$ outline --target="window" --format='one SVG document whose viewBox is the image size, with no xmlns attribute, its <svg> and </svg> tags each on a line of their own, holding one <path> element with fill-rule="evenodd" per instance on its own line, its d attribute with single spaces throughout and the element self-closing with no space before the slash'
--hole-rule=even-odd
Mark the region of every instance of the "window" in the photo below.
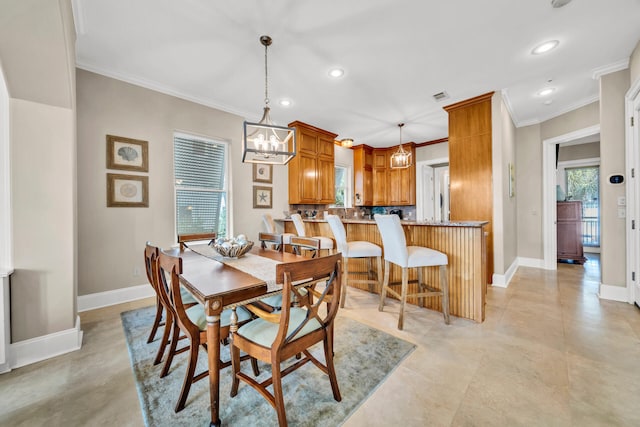
<svg viewBox="0 0 640 427">
<path fill-rule="evenodd" d="M 350 169 L 347 167 L 335 165 L 335 207 L 351 207 L 351 188 L 349 184 L 351 182 L 350 177 Z"/>
<path fill-rule="evenodd" d="M 178 235 L 182 234 L 215 232 L 222 237 L 227 237 L 227 214 L 229 209 L 227 193 L 228 185 L 228 165 L 227 161 L 228 143 L 215 141 L 189 135 L 176 133 L 174 137 L 174 164 L 176 207 L 176 229 Z"/>
<path fill-rule="evenodd" d="M 567 195 L 567 200 L 578 200 L 582 201 L 582 238 L 584 246 L 599 246 L 600 229 L 599 206 L 599 166 L 590 166 L 586 167 L 565 168 Z"/>
</svg>

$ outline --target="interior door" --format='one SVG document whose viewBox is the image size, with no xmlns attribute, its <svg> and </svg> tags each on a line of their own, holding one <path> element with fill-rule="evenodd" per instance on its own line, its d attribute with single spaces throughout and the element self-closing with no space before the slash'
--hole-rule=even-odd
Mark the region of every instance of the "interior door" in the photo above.
<svg viewBox="0 0 640 427">
<path fill-rule="evenodd" d="M 434 170 L 435 205 L 435 217 L 436 221 L 449 221 L 449 165 L 445 166 L 438 166 Z"/>
<path fill-rule="evenodd" d="M 424 164 L 421 169 L 420 180 L 421 178 L 423 192 L 422 196 L 423 210 L 423 220 L 432 221 L 435 219 L 435 209 L 436 205 L 435 201 L 434 180 L 434 168 Z"/>
</svg>

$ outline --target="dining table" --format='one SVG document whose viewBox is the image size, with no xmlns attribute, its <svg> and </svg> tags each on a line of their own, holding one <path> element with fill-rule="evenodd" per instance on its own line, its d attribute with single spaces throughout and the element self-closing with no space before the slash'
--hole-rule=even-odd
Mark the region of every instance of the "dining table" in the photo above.
<svg viewBox="0 0 640 427">
<path fill-rule="evenodd" d="M 228 260 L 221 256 L 217 256 L 213 250 L 199 250 L 195 244 L 182 250 L 176 249 L 182 260 L 183 272 L 180 278 L 182 286 L 190 292 L 205 308 L 207 340 L 211 426 L 220 426 L 219 410 L 220 348 L 220 317 L 223 310 L 247 303 L 262 297 L 281 292 L 275 284 L 275 263 L 303 261 L 307 258 L 292 253 L 254 247 L 244 257 Z M 273 267 L 273 284 L 266 278 L 263 270 L 258 275 L 249 273 L 252 264 L 261 259 L 270 260 Z M 265 265 L 263 261 L 261 269 L 265 270 Z"/>
</svg>

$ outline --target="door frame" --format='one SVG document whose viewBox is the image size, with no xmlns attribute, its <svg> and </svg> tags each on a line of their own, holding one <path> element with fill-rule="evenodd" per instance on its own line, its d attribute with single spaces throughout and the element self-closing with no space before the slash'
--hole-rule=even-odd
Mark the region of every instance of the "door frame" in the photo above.
<svg viewBox="0 0 640 427">
<path fill-rule="evenodd" d="M 626 207 L 626 242 L 627 246 L 626 271 L 626 283 L 629 303 L 640 301 L 639 275 L 640 239 L 638 232 L 637 216 L 640 211 L 640 187 L 635 176 L 640 169 L 640 130 L 637 130 L 640 126 L 640 79 L 637 79 L 625 95 L 625 167 L 626 183 L 625 187 Z M 634 126 L 630 125 L 633 119 Z M 632 279 L 635 271 L 635 280 Z M 635 227 L 632 226 L 635 221 Z"/>
<path fill-rule="evenodd" d="M 556 204 L 556 154 L 555 147 L 557 144 L 569 142 L 578 139 L 600 133 L 600 126 L 599 124 L 543 140 L 543 172 L 542 176 L 543 204 L 543 249 L 544 255 L 543 268 L 549 270 L 557 270 L 557 232 L 556 225 L 557 213 L 555 208 Z"/>
<path fill-rule="evenodd" d="M 424 209 L 423 211 L 424 202 L 423 198 L 424 192 L 424 185 L 421 178 L 421 170 L 422 166 L 432 166 L 438 164 L 449 163 L 449 157 L 441 157 L 443 158 L 438 158 L 421 161 L 416 162 L 416 219 L 423 218 L 424 216 Z"/>
</svg>

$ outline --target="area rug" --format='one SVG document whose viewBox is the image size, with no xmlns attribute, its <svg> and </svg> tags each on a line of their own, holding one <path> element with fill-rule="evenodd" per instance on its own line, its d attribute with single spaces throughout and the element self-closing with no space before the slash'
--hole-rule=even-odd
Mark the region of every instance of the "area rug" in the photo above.
<svg viewBox="0 0 640 427">
<path fill-rule="evenodd" d="M 335 324 L 334 359 L 342 401 L 337 403 L 333 397 L 328 377 L 310 362 L 282 380 L 289 426 L 336 426 L 342 424 L 414 349 L 415 345 L 350 319 L 338 317 Z M 164 379 L 159 377 L 162 365 L 153 366 L 153 360 L 159 344 L 158 338 L 150 344 L 146 343 L 155 311 L 154 306 L 122 313 L 121 317 L 128 347 L 144 420 L 147 426 L 209 426 L 210 411 L 207 378 L 192 385 L 185 409 L 176 414 L 174 409 L 184 377 L 187 353 L 183 353 L 175 357 L 169 373 Z M 221 370 L 220 381 L 220 417 L 224 426 L 278 426 L 276 412 L 256 390 L 241 382 L 238 394 L 233 399 L 229 395 L 231 384 L 231 367 Z M 260 379 L 270 376 L 270 367 L 259 361 Z M 197 372 L 201 372 L 207 365 L 206 354 L 201 350 Z M 312 348 L 313 355 L 324 361 L 324 354 L 321 343 Z M 250 363 L 246 360 L 243 364 L 243 371 L 251 373 Z M 228 360 L 228 350 L 225 346 L 222 355 L 223 359 Z"/>
</svg>

